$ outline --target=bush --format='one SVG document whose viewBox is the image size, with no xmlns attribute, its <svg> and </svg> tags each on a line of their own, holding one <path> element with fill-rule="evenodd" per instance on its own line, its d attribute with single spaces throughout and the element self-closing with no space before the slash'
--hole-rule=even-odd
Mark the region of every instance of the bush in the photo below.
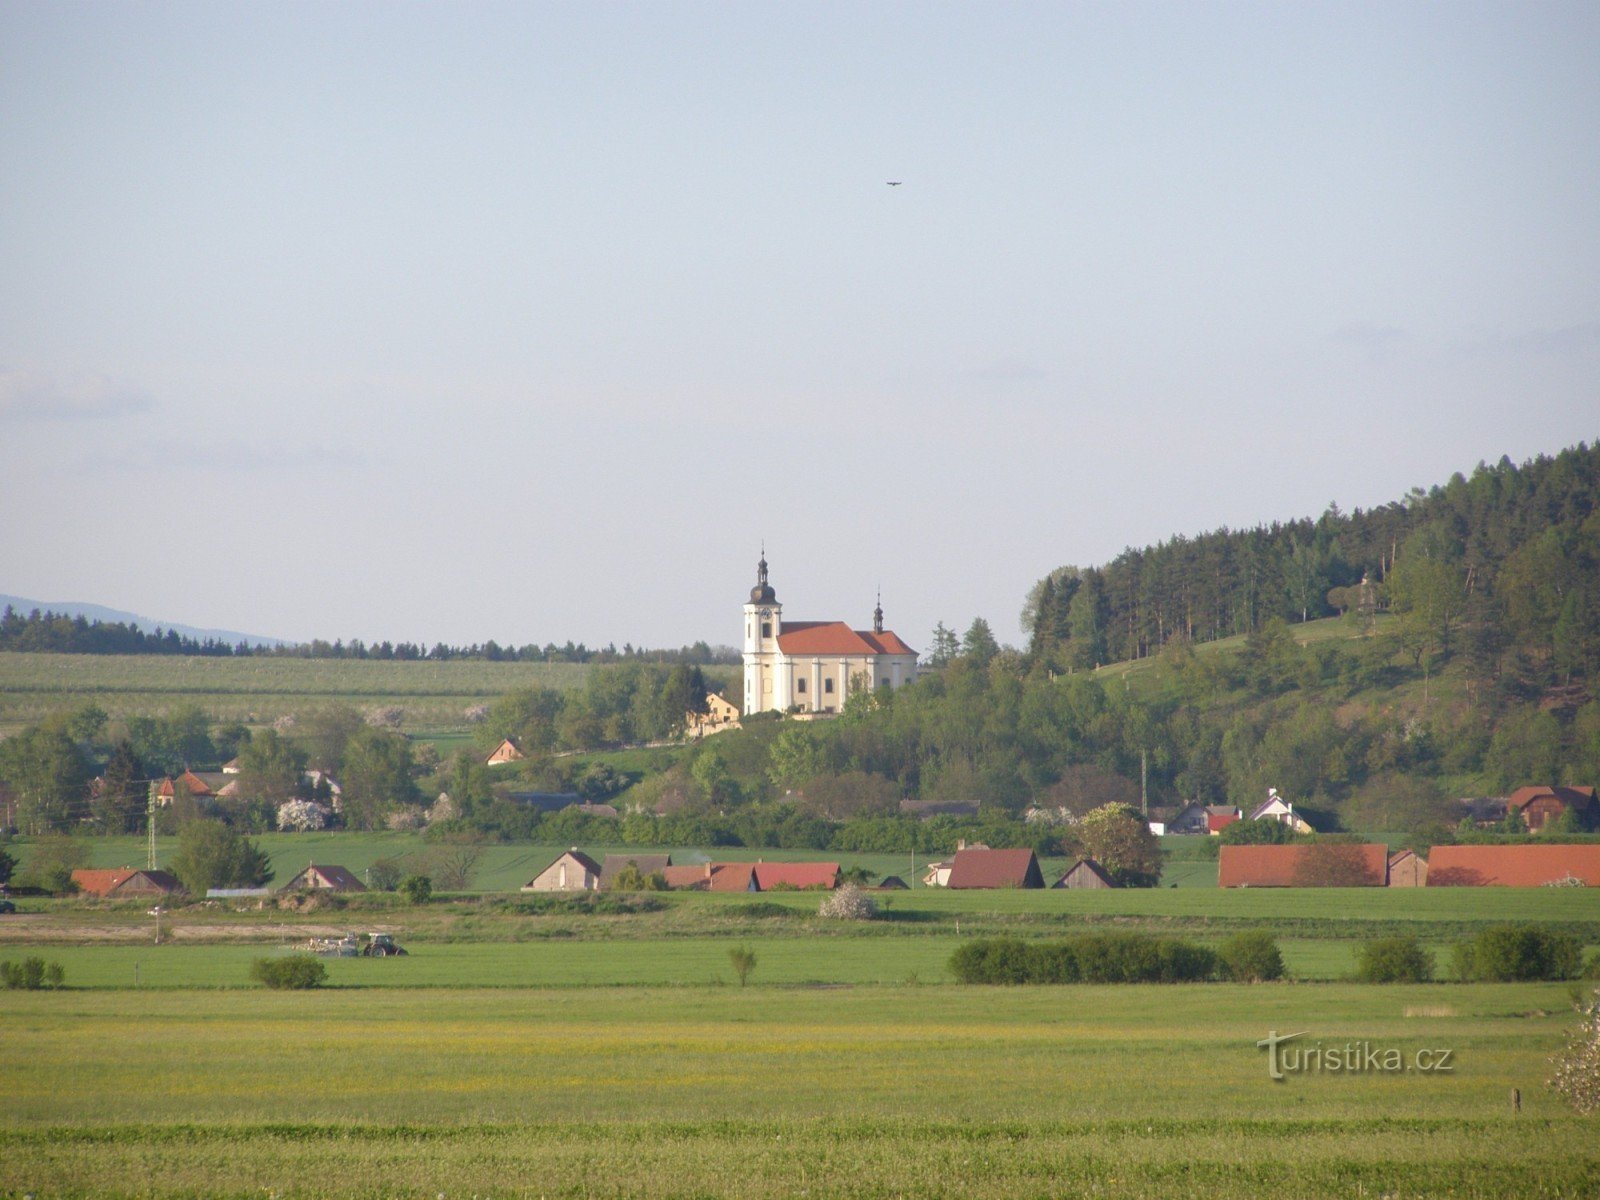
<svg viewBox="0 0 1600 1200">
<path fill-rule="evenodd" d="M 1399 936 L 1368 941 L 1359 948 L 1357 958 L 1357 976 L 1360 981 L 1371 983 L 1417 983 L 1430 981 L 1434 972 L 1434 957 L 1425 950 L 1414 936 Z"/>
<path fill-rule="evenodd" d="M 368 869 L 368 885 L 377 891 L 394 892 L 405 875 L 402 863 L 394 857 L 384 857 L 374 861 Z"/>
<path fill-rule="evenodd" d="M 251 966 L 251 977 L 271 989 L 284 990 L 300 990 L 318 987 L 325 981 L 327 973 L 326 966 L 320 959 L 310 955 L 293 955 L 288 957 L 256 959 Z"/>
<path fill-rule="evenodd" d="M 10 990 L 25 990 L 58 989 L 64 985 L 64 970 L 60 963 L 46 961 L 37 957 L 28 957 L 18 964 L 7 961 L 0 962 L 0 986 Z"/>
<path fill-rule="evenodd" d="M 1086 983 L 1164 983 L 1205 980 L 1215 976 L 1218 958 L 1207 948 L 1178 940 L 1135 933 L 1084 934 L 1063 941 L 1030 943 L 1012 938 L 976 939 L 962 944 L 951 956 L 950 969 L 960 982 L 1007 985 Z"/>
<path fill-rule="evenodd" d="M 877 914 L 876 900 L 854 884 L 845 884 L 822 901 L 818 914 L 823 917 L 844 920 L 872 920 Z"/>
<path fill-rule="evenodd" d="M 430 877 L 423 875 L 410 875 L 399 882 L 397 891 L 411 905 L 421 905 L 429 902 L 432 894 L 432 882 Z"/>
<path fill-rule="evenodd" d="M 1456 972 L 1462 980 L 1501 981 L 1560 980 L 1577 977 L 1582 969 L 1582 947 L 1579 939 L 1570 935 L 1547 931 L 1532 925 L 1501 925 L 1482 931 L 1470 941 L 1457 947 L 1454 958 Z"/>
<path fill-rule="evenodd" d="M 1284 964 L 1276 940 L 1267 931 L 1255 930 L 1232 934 L 1218 946 L 1217 956 L 1223 977 L 1236 982 L 1262 982 L 1280 979 L 1284 974 Z"/>
<path fill-rule="evenodd" d="M 1587 1115 L 1600 1110 L 1600 991 L 1585 1000 L 1574 1001 L 1582 1019 L 1569 1036 L 1566 1046 L 1552 1058 L 1553 1073 L 1548 1084 L 1581 1114 Z"/>
</svg>

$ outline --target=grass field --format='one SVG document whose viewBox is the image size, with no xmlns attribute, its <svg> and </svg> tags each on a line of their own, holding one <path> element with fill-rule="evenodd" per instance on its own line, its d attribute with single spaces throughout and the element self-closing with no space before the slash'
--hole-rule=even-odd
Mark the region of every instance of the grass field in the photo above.
<svg viewBox="0 0 1600 1200">
<path fill-rule="evenodd" d="M 238 721 L 254 725 L 335 701 L 363 708 L 393 705 L 404 710 L 407 730 L 446 730 L 464 725 L 464 710 L 517 688 L 538 686 L 566 690 L 582 687 L 595 667 L 587 664 L 494 662 L 458 660 L 416 662 L 255 657 L 117 656 L 0 652 L 0 734 L 8 734 L 53 712 L 68 710 L 93 701 L 115 718 L 161 715 L 180 704 L 197 704 L 217 723 Z M 704 668 L 708 677 L 719 678 L 733 668 Z"/>
<path fill-rule="evenodd" d="M 179 990 L 0 994 L 0 1194 L 54 1196 L 897 1196 L 1320 1197 L 1324 1196 L 1593 1197 L 1600 1185 L 1594 1121 L 1569 1115 L 1542 1084 L 1568 1018 L 1560 985 L 1074 987 L 1027 989 L 896 986 L 430 990 L 347 988 L 307 994 Z M 1272 1031 L 1302 1031 L 1330 1047 L 1364 1040 L 1414 1061 L 1417 1050 L 1451 1051 L 1450 1072 L 1295 1074 L 1273 1083 L 1257 1041 Z M 1511 1087 L 1522 1091 L 1520 1116 L 1508 1106 Z"/>
</svg>

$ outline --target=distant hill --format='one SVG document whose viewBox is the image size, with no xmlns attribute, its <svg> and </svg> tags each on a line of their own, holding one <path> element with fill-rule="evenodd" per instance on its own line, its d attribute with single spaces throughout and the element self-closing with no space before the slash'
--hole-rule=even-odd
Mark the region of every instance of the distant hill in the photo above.
<svg viewBox="0 0 1600 1200">
<path fill-rule="evenodd" d="M 148 617 L 99 605 L 78 602 L 44 601 L 0 594 L 0 611 L 9 606 L 24 615 L 36 610 L 108 623 L 131 625 L 146 633 L 153 633 L 157 628 L 175 631 L 181 636 L 201 642 L 212 640 L 234 645 L 242 642 L 252 646 L 278 647 L 286 643 L 281 639 L 229 630 L 195 627 L 167 621 L 158 621 Z"/>
</svg>

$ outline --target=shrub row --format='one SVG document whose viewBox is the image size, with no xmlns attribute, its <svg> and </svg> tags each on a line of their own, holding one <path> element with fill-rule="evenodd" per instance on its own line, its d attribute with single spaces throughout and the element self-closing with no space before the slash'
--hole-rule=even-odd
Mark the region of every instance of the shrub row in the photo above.
<svg viewBox="0 0 1600 1200">
<path fill-rule="evenodd" d="M 964 983 L 1009 984 L 1127 983 L 1171 983 L 1221 978 L 1250 981 L 1279 978 L 1283 974 L 1282 961 L 1271 935 L 1256 932 L 1235 935 L 1216 950 L 1177 939 L 1136 933 L 1085 933 L 1061 941 L 1027 942 L 1012 938 L 978 939 L 964 943 L 953 954 L 949 965 L 957 979 Z"/>
<path fill-rule="evenodd" d="M 0 960 L 0 986 L 10 990 L 25 990 L 56 989 L 62 987 L 64 982 L 64 968 L 58 962 L 49 962 L 37 957 L 28 957 L 20 963 Z"/>
<path fill-rule="evenodd" d="M 1583 971 L 1581 940 L 1573 935 L 1549 931 L 1533 925 L 1501 925 L 1484 930 L 1469 941 L 1456 945 L 1453 955 L 1454 972 L 1460 980 L 1502 981 L 1559 980 L 1577 978 Z"/>
</svg>

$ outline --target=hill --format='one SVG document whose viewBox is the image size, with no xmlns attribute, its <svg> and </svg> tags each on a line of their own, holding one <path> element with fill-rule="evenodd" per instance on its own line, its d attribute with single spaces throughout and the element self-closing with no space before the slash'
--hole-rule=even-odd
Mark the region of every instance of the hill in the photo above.
<svg viewBox="0 0 1600 1200">
<path fill-rule="evenodd" d="M 9 607 L 24 615 L 36 610 L 111 625 L 128 625 L 147 634 L 171 631 L 186 639 L 198 642 L 219 642 L 231 645 L 245 644 L 254 647 L 273 647 L 285 645 L 284 641 L 278 638 L 229 630 L 197 627 L 170 621 L 160 621 L 141 615 L 96 604 L 71 601 L 63 602 L 57 601 L 47 602 L 9 595 L 0 595 L 0 612 Z"/>
</svg>

